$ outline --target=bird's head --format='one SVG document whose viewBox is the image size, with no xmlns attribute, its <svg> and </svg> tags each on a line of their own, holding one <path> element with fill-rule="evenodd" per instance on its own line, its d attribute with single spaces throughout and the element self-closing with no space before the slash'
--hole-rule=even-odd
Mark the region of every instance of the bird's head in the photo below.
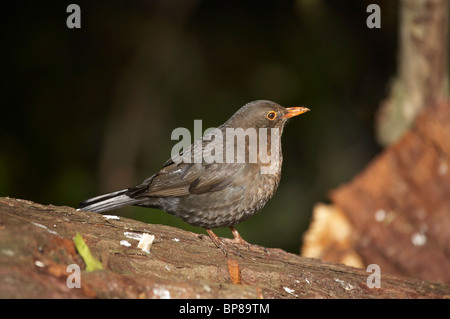
<svg viewBox="0 0 450 319">
<path fill-rule="evenodd" d="M 289 118 L 302 114 L 310 110 L 305 107 L 295 107 L 285 108 L 274 102 L 266 100 L 258 100 L 246 104 L 242 107 L 225 123 L 227 127 L 240 128 L 238 127 L 245 129 L 250 127 L 259 128 L 282 128 Z"/>
</svg>

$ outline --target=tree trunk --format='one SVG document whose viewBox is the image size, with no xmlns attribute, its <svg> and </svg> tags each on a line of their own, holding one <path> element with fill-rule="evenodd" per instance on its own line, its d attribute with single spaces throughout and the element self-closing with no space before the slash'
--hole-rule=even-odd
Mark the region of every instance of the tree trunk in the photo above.
<svg viewBox="0 0 450 319">
<path fill-rule="evenodd" d="M 388 145 L 399 139 L 403 133 L 409 129 L 420 110 L 424 107 L 445 99 L 448 95 L 448 32 L 449 16 L 449 0 L 402 0 L 400 4 L 399 45 L 397 77 L 393 81 L 388 98 L 383 102 L 378 114 L 377 127 L 377 133 L 379 142 L 384 145 Z"/>
</svg>

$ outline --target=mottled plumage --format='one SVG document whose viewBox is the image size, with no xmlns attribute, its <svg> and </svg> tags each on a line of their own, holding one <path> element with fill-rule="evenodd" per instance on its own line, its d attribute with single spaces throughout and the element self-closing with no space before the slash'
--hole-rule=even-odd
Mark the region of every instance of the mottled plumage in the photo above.
<svg viewBox="0 0 450 319">
<path fill-rule="evenodd" d="M 299 107 L 287 109 L 273 102 L 261 100 L 248 103 L 241 108 L 226 122 L 218 128 L 225 137 L 227 128 L 241 128 L 245 130 L 249 128 L 267 128 L 268 135 L 267 144 L 269 155 L 273 155 L 271 163 L 262 163 L 258 154 L 256 164 L 247 160 L 243 163 L 234 162 L 230 163 L 209 163 L 202 159 L 196 164 L 194 151 L 195 143 L 200 143 L 202 150 L 210 143 L 210 139 L 197 141 L 178 158 L 168 160 L 160 170 L 140 184 L 123 190 L 86 200 L 79 205 L 83 211 L 102 212 L 127 206 L 134 205 L 161 209 L 182 219 L 189 224 L 207 229 L 210 236 L 216 236 L 208 229 L 218 227 L 230 227 L 237 238 L 239 235 L 233 226 L 245 220 L 261 210 L 269 199 L 273 196 L 279 184 L 281 173 L 282 156 L 280 138 L 285 124 L 288 118 L 304 113 L 309 109 Z M 271 154 L 271 128 L 277 129 L 279 134 L 277 142 L 279 146 L 277 154 Z M 179 162 L 181 157 L 187 153 L 191 159 L 191 163 Z M 271 174 L 265 174 L 260 171 L 263 166 L 273 169 Z M 223 149 L 225 155 L 229 145 L 224 137 Z M 249 148 L 248 141 L 245 145 L 245 151 L 248 159 Z M 211 239 L 217 244 L 217 237 Z M 231 147 L 236 147 L 235 142 Z M 234 154 L 236 159 L 237 150 Z"/>
</svg>

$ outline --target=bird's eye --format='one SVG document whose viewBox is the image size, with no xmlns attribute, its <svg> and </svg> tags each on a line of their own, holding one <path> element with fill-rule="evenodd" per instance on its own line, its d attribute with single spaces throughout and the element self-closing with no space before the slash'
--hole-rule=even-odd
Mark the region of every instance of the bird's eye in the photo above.
<svg viewBox="0 0 450 319">
<path fill-rule="evenodd" d="M 276 118 L 277 114 L 275 111 L 272 111 L 268 112 L 267 116 L 266 114 L 267 119 L 272 120 L 274 120 Z"/>
</svg>

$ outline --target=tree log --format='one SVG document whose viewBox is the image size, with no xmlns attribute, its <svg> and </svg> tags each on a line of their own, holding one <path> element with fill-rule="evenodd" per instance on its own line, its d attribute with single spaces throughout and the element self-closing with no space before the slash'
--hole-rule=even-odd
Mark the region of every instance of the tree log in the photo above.
<svg viewBox="0 0 450 319">
<path fill-rule="evenodd" d="M 322 261 L 318 259 L 306 258 L 277 249 L 257 247 L 236 246 L 236 253 L 230 252 L 227 257 L 205 236 L 163 225 L 154 225 L 128 219 L 78 211 L 69 207 L 45 206 L 28 201 L 9 198 L 0 198 L 0 298 L 7 298 L 445 298 L 450 296 L 450 287 L 446 285 L 381 273 L 381 288 L 369 288 L 367 284 L 369 273 L 362 269 Z M 103 270 L 87 272 L 83 260 L 77 252 L 72 239 L 78 231 L 82 235 L 92 254 L 103 263 Z M 72 272 L 67 270 L 68 265 L 78 265 L 81 270 L 81 288 L 68 288 L 67 281 Z M 138 248 L 138 239 L 144 232 L 156 236 L 153 245 L 146 251 Z"/>
</svg>

